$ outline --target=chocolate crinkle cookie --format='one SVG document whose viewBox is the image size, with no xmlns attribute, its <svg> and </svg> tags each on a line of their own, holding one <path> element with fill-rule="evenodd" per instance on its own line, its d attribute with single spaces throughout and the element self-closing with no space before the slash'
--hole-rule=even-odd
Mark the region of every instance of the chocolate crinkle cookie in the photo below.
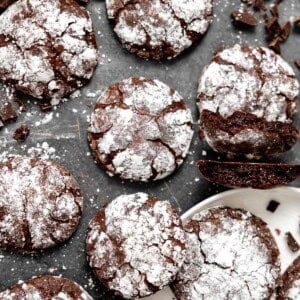
<svg viewBox="0 0 300 300">
<path fill-rule="evenodd" d="M 272 235 L 266 224 L 259 218 L 244 210 L 222 207 L 216 207 L 198 213 L 184 225 L 187 236 L 187 252 L 185 261 L 172 287 L 178 300 L 197 300 L 201 299 L 210 300 L 220 299 L 224 300 L 241 299 L 246 300 L 269 299 L 277 284 L 280 273 L 279 251 Z"/>
<path fill-rule="evenodd" d="M 281 285 L 279 289 L 278 290 L 277 300 L 299 300 L 300 298 L 300 255 L 288 268 L 282 276 Z"/>
<path fill-rule="evenodd" d="M 10 6 L 0 17 L 0 79 L 11 85 L 23 93 L 39 98 L 59 99 L 64 97 L 83 85 L 92 77 L 97 61 L 97 50 L 95 37 L 90 16 L 86 9 L 72 0 L 20 0 Z"/>
<path fill-rule="evenodd" d="M 70 237 L 77 227 L 81 216 L 83 201 L 79 187 L 73 176 L 63 167 L 51 161 L 34 158 L 20 157 L 15 157 L 0 164 L 0 247 L 17 249 L 23 252 L 30 252 L 45 249 L 54 246 L 63 242 Z"/>
<path fill-rule="evenodd" d="M 74 282 L 66 278 L 59 277 L 55 276 L 43 275 L 44 276 L 34 277 L 24 282 L 21 282 L 4 291 L 0 293 L 0 299 L 7 300 L 19 300 L 23 299 L 34 300 L 94 300 L 81 286 Z"/>
<path fill-rule="evenodd" d="M 143 58 L 157 59 L 158 60 L 164 58 L 170 59 L 175 57 L 198 41 L 204 35 L 212 21 L 213 9 L 213 0 L 141 0 L 133 1 L 127 0 L 123 1 L 117 0 L 106 0 L 108 17 L 112 22 L 114 30 L 125 48 Z"/>
<path fill-rule="evenodd" d="M 185 257 L 185 235 L 180 218 L 168 201 L 160 201 L 156 198 L 143 193 L 119 196 L 98 212 L 89 225 L 86 241 L 88 260 L 99 280 L 116 294 L 126 299 L 138 298 L 150 295 L 167 285 L 174 279 L 180 268 Z"/>
<path fill-rule="evenodd" d="M 91 118 L 91 122 L 88 132 L 88 139 L 93 153 L 100 165 L 106 170 L 109 175 L 135 181 L 145 181 L 162 179 L 170 174 L 183 163 L 183 159 L 186 157 L 193 134 L 191 113 L 178 93 L 161 82 L 156 80 L 141 78 L 131 78 L 112 85 L 105 91 L 96 104 Z"/>
<path fill-rule="evenodd" d="M 226 49 L 216 54 L 209 65 L 205 67 L 199 82 L 198 95 L 198 105 L 200 113 L 200 134 L 215 151 L 233 156 L 242 155 L 248 158 L 255 158 L 268 157 L 280 154 L 290 149 L 296 141 L 298 136 L 298 130 L 291 125 L 296 112 L 296 98 L 299 92 L 299 84 L 291 67 L 279 56 L 269 49 L 261 47 L 242 47 L 237 45 L 232 48 Z"/>
</svg>

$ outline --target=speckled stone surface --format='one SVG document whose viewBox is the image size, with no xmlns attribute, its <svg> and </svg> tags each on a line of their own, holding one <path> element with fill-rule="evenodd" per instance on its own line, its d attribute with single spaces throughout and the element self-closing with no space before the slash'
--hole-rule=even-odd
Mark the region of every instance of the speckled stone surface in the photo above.
<svg viewBox="0 0 300 300">
<path fill-rule="evenodd" d="M 101 61 L 90 84 L 80 90 L 78 97 L 61 104 L 57 109 L 47 113 L 42 113 L 34 102 L 27 104 L 27 113 L 22 113 L 16 123 L 10 124 L 0 131 L 0 160 L 8 153 L 19 154 L 40 154 L 54 160 L 67 167 L 78 181 L 85 199 L 83 215 L 79 228 L 73 237 L 65 245 L 35 256 L 27 256 L 0 251 L 1 270 L 0 275 L 0 290 L 4 290 L 14 284 L 20 279 L 27 279 L 35 275 L 45 274 L 62 275 L 76 281 L 86 289 L 95 299 L 108 300 L 118 299 L 98 283 L 87 263 L 85 253 L 85 233 L 90 220 L 102 206 L 118 196 L 126 193 L 145 192 L 154 195 L 163 200 L 168 198 L 181 214 L 197 203 L 211 195 L 223 191 L 224 187 L 212 185 L 201 178 L 196 165 L 196 160 L 205 158 L 218 159 L 217 155 L 213 154 L 206 144 L 199 141 L 197 134 L 198 126 L 194 126 L 195 133 L 189 155 L 182 166 L 171 176 L 161 181 L 144 184 L 125 183 L 110 177 L 94 163 L 87 141 L 87 130 L 92 109 L 99 95 L 110 84 L 132 76 L 143 76 L 157 78 L 179 92 L 193 113 L 194 124 L 198 119 L 196 101 L 198 80 L 203 68 L 210 60 L 215 49 L 221 46 L 229 47 L 239 43 L 265 46 L 264 29 L 262 23 L 253 31 L 240 32 L 232 27 L 230 16 L 231 11 L 240 5 L 240 0 L 215 0 L 214 20 L 207 34 L 197 46 L 169 62 L 156 62 L 143 60 L 124 50 L 115 36 L 107 18 L 104 1 L 91 0 L 87 7 L 91 13 L 95 28 Z M 299 33 L 293 32 L 282 48 L 282 55 L 293 67 L 299 80 L 300 73 L 293 64 L 294 60 L 300 58 L 300 42 Z M 300 2 L 296 0 L 283 1 L 280 6 L 282 23 L 292 16 L 300 15 Z M 19 144 L 12 138 L 13 132 L 21 123 L 26 123 L 32 132 L 24 144 Z M 300 162 L 300 145 L 298 143 L 285 157 L 287 161 Z M 300 187 L 299 179 L 292 185 Z M 298 117 L 297 126 L 300 122 Z"/>
</svg>

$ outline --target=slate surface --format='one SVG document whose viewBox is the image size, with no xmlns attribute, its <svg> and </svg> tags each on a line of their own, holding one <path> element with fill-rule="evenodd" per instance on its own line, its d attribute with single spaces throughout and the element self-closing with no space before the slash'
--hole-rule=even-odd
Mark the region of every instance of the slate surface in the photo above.
<svg viewBox="0 0 300 300">
<path fill-rule="evenodd" d="M 224 190 L 226 188 L 210 184 L 201 178 L 194 162 L 201 158 L 218 157 L 199 141 L 197 133 L 197 124 L 198 116 L 195 103 L 198 78 L 204 65 L 208 63 L 215 49 L 221 46 L 231 46 L 237 43 L 253 45 L 265 45 L 263 24 L 260 24 L 255 30 L 239 31 L 232 26 L 229 15 L 233 9 L 239 6 L 241 0 L 215 0 L 215 16 L 213 24 L 204 39 L 197 46 L 171 62 L 156 62 L 142 60 L 122 49 L 107 20 L 104 1 L 92 0 L 87 6 L 92 16 L 97 37 L 101 62 L 90 84 L 81 90 L 79 97 L 67 101 L 51 112 L 42 114 L 34 101 L 27 103 L 27 113 L 23 113 L 16 124 L 10 124 L 0 132 L 0 158 L 9 153 L 26 155 L 28 152 L 39 151 L 66 166 L 78 180 L 85 198 L 85 208 L 79 229 L 65 245 L 36 256 L 25 256 L 4 251 L 0 252 L 0 290 L 7 288 L 21 279 L 26 279 L 32 276 L 47 273 L 65 276 L 76 281 L 87 289 L 95 299 L 117 299 L 95 280 L 85 258 L 85 234 L 88 222 L 101 206 L 121 194 L 141 191 L 153 194 L 163 199 L 168 199 L 182 213 L 209 196 Z M 131 76 L 145 76 L 159 79 L 179 91 L 193 112 L 195 133 L 190 154 L 181 168 L 174 174 L 165 180 L 147 184 L 139 184 L 125 183 L 109 177 L 96 165 L 90 155 L 86 137 L 89 116 L 97 97 L 105 87 L 112 83 Z M 300 33 L 294 32 L 282 48 L 282 56 L 292 64 L 300 80 L 300 73 L 293 64 L 294 59 L 300 59 Z M 282 22 L 300 14 L 300 0 L 286 0 L 280 6 Z M 19 123 L 26 123 L 31 128 L 31 133 L 25 144 L 19 144 L 12 139 L 12 133 Z M 296 162 L 300 160 L 299 145 L 297 145 L 285 156 L 286 160 Z M 296 181 L 293 185 L 300 186 L 300 181 Z"/>
</svg>

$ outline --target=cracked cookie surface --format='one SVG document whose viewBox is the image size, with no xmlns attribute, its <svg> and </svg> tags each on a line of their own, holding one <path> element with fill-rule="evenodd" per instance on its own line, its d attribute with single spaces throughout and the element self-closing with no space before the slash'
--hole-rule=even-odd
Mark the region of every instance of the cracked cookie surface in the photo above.
<svg viewBox="0 0 300 300">
<path fill-rule="evenodd" d="M 74 282 L 66 278 L 59 277 L 55 276 L 43 275 L 45 276 L 34 277 L 24 282 L 19 283 L 4 291 L 0 293 L 0 299 L 11 300 L 29 299 L 32 300 L 60 300 L 91 300 L 93 299 L 81 286 Z"/>
<path fill-rule="evenodd" d="M 291 67 L 279 56 L 269 49 L 261 47 L 242 47 L 237 45 L 232 48 L 226 49 L 216 54 L 209 65 L 205 67 L 199 81 L 198 96 L 198 106 L 200 113 L 200 134 L 215 151 L 235 156 L 240 154 L 252 158 L 267 157 L 282 153 L 290 149 L 296 143 L 298 132 L 291 124 L 296 112 L 296 103 L 299 90 L 299 84 Z"/>
<path fill-rule="evenodd" d="M 0 165 L 0 247 L 11 248 L 26 252 L 40 250 L 52 247 L 63 242 L 70 237 L 77 227 L 82 213 L 83 199 L 78 184 L 72 175 L 63 167 L 51 161 L 33 158 L 21 157 L 15 157 L 1 164 Z"/>
<path fill-rule="evenodd" d="M 156 198 L 143 193 L 119 196 L 102 209 L 98 213 L 92 220 L 89 226 L 86 240 L 88 260 L 99 280 L 117 294 L 127 299 L 142 297 L 149 295 L 169 284 L 174 279 L 182 264 L 185 256 L 185 235 L 180 218 L 168 201 L 160 201 Z"/>
<path fill-rule="evenodd" d="M 294 260 L 294 261 L 288 268 L 282 276 L 282 280 L 280 288 L 278 290 L 277 300 L 299 300 L 300 298 L 300 255 L 299 257 Z"/>
<path fill-rule="evenodd" d="M 186 157 L 193 134 L 191 113 L 178 93 L 161 82 L 157 80 L 142 78 L 130 78 L 112 85 L 107 89 L 96 103 L 91 119 L 91 123 L 88 130 L 88 138 L 92 151 L 98 162 L 111 176 L 117 176 L 123 179 L 138 181 L 158 180 L 170 175 L 175 169 L 183 163 L 183 159 Z"/>
<path fill-rule="evenodd" d="M 106 0 L 108 17 L 112 22 L 114 30 L 125 48 L 143 58 L 158 59 L 166 58 L 170 59 L 175 57 L 198 41 L 204 35 L 212 21 L 213 7 L 213 0 Z"/>
<path fill-rule="evenodd" d="M 217 207 L 198 213 L 184 225 L 187 236 L 187 249 L 186 258 L 173 288 L 178 300 L 197 300 L 201 299 L 210 300 L 220 299 L 224 300 L 237 299 L 249 300 L 260 299 L 268 299 L 275 289 L 280 273 L 279 251 L 272 235 L 266 224 L 259 218 L 243 210 L 224 207 Z"/>
<path fill-rule="evenodd" d="M 97 50 L 95 37 L 90 16 L 86 9 L 72 0 L 20 0 L 4 11 L 0 17 L 0 79 L 10 84 L 20 91 L 37 98 L 58 99 L 68 96 L 72 92 L 86 83 L 92 76 L 97 63 Z"/>
</svg>

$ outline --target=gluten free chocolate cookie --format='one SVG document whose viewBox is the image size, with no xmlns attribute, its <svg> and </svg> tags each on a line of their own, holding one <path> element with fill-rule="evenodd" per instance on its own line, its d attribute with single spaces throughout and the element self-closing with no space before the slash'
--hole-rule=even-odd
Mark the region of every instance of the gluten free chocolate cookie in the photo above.
<svg viewBox="0 0 300 300">
<path fill-rule="evenodd" d="M 86 241 L 88 260 L 95 273 L 101 282 L 116 293 L 126 299 L 148 296 L 167 285 L 174 279 L 182 264 L 185 256 L 185 234 L 182 227 L 180 218 L 168 201 L 160 201 L 156 198 L 143 193 L 119 196 L 98 212 L 89 225 Z"/>
<path fill-rule="evenodd" d="M 259 218 L 244 210 L 222 207 L 217 207 L 198 213 L 184 225 L 187 236 L 187 253 L 185 261 L 173 287 L 177 300 L 222 299 L 241 299 L 245 300 L 256 299 L 268 299 L 275 289 L 280 273 L 279 251 L 272 235 L 266 224 Z"/>
<path fill-rule="evenodd" d="M 92 151 L 98 162 L 106 171 L 109 175 L 136 181 L 144 181 L 161 179 L 169 175 L 180 165 L 187 154 L 193 133 L 191 113 L 178 93 L 161 82 L 157 80 L 142 78 L 131 78 L 112 85 L 105 91 L 96 104 L 91 118 L 91 122 L 88 132 L 88 138 Z"/>
<path fill-rule="evenodd" d="M 0 164 L 0 247 L 12 248 L 27 252 L 49 248 L 61 243 L 70 237 L 77 227 L 81 216 L 83 201 L 79 187 L 73 176 L 63 167 L 54 162 L 40 159 L 23 157 L 16 157 Z"/>
<path fill-rule="evenodd" d="M 92 77 L 97 61 L 97 53 L 95 37 L 90 16 L 86 9 L 72 0 L 20 0 L 10 6 L 0 17 L 0 79 L 10 84 L 18 90 L 37 98 L 61 98 L 69 94 L 86 83 Z"/>
<path fill-rule="evenodd" d="M 58 277 L 54 276 L 44 275 L 45 276 L 34 277 L 24 282 L 19 283 L 8 289 L 0 293 L 0 299 L 7 300 L 19 300 L 23 299 L 34 300 L 91 300 L 94 299 L 80 286 L 76 283 L 66 278 Z"/>
<path fill-rule="evenodd" d="M 300 257 L 298 257 L 289 267 L 285 272 L 282 277 L 282 282 L 278 292 L 277 300 L 299 300 L 300 298 Z"/>
<path fill-rule="evenodd" d="M 269 49 L 260 47 L 242 47 L 237 45 L 232 48 L 226 49 L 218 53 L 205 68 L 199 81 L 198 96 L 198 105 L 200 113 L 200 134 L 215 151 L 228 154 L 232 156 L 243 155 L 249 158 L 269 157 L 280 154 L 290 149 L 296 141 L 299 132 L 291 125 L 296 112 L 296 98 L 299 92 L 299 84 L 291 67 L 279 56 Z"/>
<path fill-rule="evenodd" d="M 143 58 L 158 59 L 166 58 L 170 59 L 180 54 L 180 53 L 194 44 L 204 35 L 212 21 L 213 4 L 213 0 L 148 0 L 129 1 L 129 0 L 122 1 L 116 0 L 106 0 L 108 17 L 112 22 L 114 30 L 125 48 Z"/>
</svg>

